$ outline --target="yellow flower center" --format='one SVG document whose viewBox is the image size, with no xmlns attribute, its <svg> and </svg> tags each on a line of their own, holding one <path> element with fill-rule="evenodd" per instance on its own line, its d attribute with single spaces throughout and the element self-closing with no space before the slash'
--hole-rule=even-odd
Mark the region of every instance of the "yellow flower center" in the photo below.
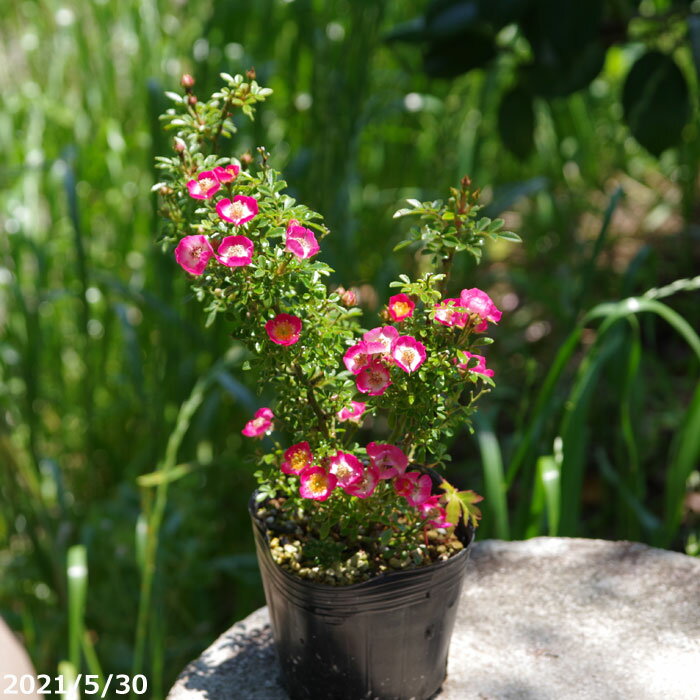
<svg viewBox="0 0 700 700">
<path fill-rule="evenodd" d="M 201 190 L 205 192 L 211 188 L 216 184 L 214 180 L 210 178 L 206 177 L 199 180 L 199 185 Z"/>
<path fill-rule="evenodd" d="M 385 380 L 385 376 L 381 371 L 377 370 L 368 370 L 370 384 L 373 385 L 378 386 L 383 384 Z"/>
<path fill-rule="evenodd" d="M 291 466 L 293 470 L 299 472 L 307 466 L 307 457 L 305 453 L 301 451 L 296 451 L 291 458 Z"/>
<path fill-rule="evenodd" d="M 326 489 L 327 484 L 327 480 L 324 474 L 317 473 L 312 475 L 309 479 L 307 483 L 308 487 L 312 492 L 316 494 L 323 493 Z"/>
<path fill-rule="evenodd" d="M 394 313 L 398 316 L 402 316 L 410 313 L 411 309 L 410 305 L 408 303 L 401 301 L 394 303 L 393 308 Z"/>
<path fill-rule="evenodd" d="M 401 359 L 403 364 L 409 367 L 412 365 L 416 357 L 416 353 L 413 349 L 407 348 L 406 349 L 402 349 L 401 354 Z"/>
<path fill-rule="evenodd" d="M 247 252 L 245 247 L 240 244 L 230 246 L 225 250 L 225 254 L 228 258 L 235 257 L 247 257 Z"/>
<path fill-rule="evenodd" d="M 246 207 L 240 202 L 233 202 L 228 208 L 228 216 L 233 219 L 241 219 L 246 215 L 247 211 Z"/>
<path fill-rule="evenodd" d="M 277 337 L 281 339 L 286 340 L 290 339 L 294 334 L 294 328 L 290 323 L 286 321 L 282 321 L 276 325 L 275 329 L 275 333 Z"/>
<path fill-rule="evenodd" d="M 345 464 L 340 463 L 337 467 L 334 467 L 333 471 L 340 481 L 344 481 L 346 478 L 350 478 L 353 474 L 353 470 Z"/>
</svg>

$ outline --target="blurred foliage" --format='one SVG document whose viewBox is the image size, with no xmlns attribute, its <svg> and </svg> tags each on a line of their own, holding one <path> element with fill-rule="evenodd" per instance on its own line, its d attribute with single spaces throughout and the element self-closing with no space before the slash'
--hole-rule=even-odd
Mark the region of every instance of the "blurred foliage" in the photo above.
<svg viewBox="0 0 700 700">
<path fill-rule="evenodd" d="M 538 98 L 549 99 L 568 96 L 587 87 L 602 72 L 609 48 L 622 45 L 634 51 L 637 57 L 624 82 L 622 99 L 625 120 L 636 140 L 655 155 L 684 141 L 684 131 L 693 110 L 697 124 L 697 105 L 691 105 L 689 79 L 697 94 L 697 69 L 700 46 L 700 3 L 681 0 L 568 0 L 432 0 L 423 15 L 395 27 L 388 36 L 392 41 L 415 42 L 423 45 L 424 69 L 429 76 L 447 78 L 496 64 L 499 71 L 506 62 L 510 67 L 512 86 L 503 92 L 499 110 L 499 131 L 504 145 L 517 157 L 524 159 L 534 151 L 533 101 Z"/>
<path fill-rule="evenodd" d="M 634 137 L 635 92 L 654 103 L 687 89 L 689 109 L 697 116 L 697 6 L 681 21 L 671 3 L 643 1 L 638 9 L 668 19 L 634 19 L 639 40 L 612 42 L 597 75 L 568 96 L 529 100 L 518 82 L 520 58 L 498 47 L 486 70 L 466 70 L 460 47 L 447 39 L 438 43 L 445 79 L 427 74 L 416 47 L 384 40 L 393 29 L 427 11 L 424 0 L 408 2 L 148 0 L 27 0 L 5 5 L 0 33 L 0 202 L 0 611 L 25 641 L 39 672 L 53 673 L 63 659 L 94 673 L 131 670 L 148 528 L 158 525 L 152 604 L 146 612 L 146 667 L 153 698 L 163 697 L 178 671 L 224 628 L 263 602 L 245 508 L 254 472 L 239 430 L 264 398 L 237 379 L 242 361 L 222 319 L 208 329 L 175 264 L 151 245 L 155 228 L 153 155 L 168 149 L 156 119 L 184 70 L 195 75 L 203 95 L 215 88 L 219 71 L 236 72 L 252 66 L 275 93 L 251 128 L 240 122 L 233 156 L 265 144 L 298 200 L 323 213 L 333 234 L 323 252 L 343 286 L 355 285 L 368 311 L 387 300 L 389 280 L 422 267 L 411 251 L 391 252 L 407 224 L 390 216 L 406 197 L 430 202 L 465 173 L 483 187 L 488 216 L 500 215 L 525 240 L 522 246 L 491 244 L 478 271 L 467 263 L 454 270 L 451 286 L 485 288 L 505 314 L 497 332 L 499 352 L 487 358 L 500 380 L 475 440 L 457 436 L 450 482 L 485 494 L 482 536 L 520 537 L 549 533 L 643 540 L 696 553 L 700 520 L 698 363 L 692 329 L 700 326 L 697 282 L 670 283 L 698 275 L 700 224 L 697 119 L 687 122 L 678 146 L 653 157 Z M 515 2 L 488 3 L 502 27 L 497 37 L 516 42 Z M 645 89 L 635 74 L 644 59 L 667 77 Z M 87 576 L 71 579 L 67 571 L 85 560 Z M 513 151 L 532 154 L 523 161 L 503 149 L 502 131 Z M 468 51 L 487 53 L 488 43 L 480 39 Z M 670 56 L 682 74 L 684 89 L 667 61 Z M 591 18 L 582 2 L 581 26 Z"/>
</svg>

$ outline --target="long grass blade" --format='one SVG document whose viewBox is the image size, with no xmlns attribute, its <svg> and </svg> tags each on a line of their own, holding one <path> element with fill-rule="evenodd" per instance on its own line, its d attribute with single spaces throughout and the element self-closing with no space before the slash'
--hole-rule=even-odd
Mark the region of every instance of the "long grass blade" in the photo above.
<svg viewBox="0 0 700 700">
<path fill-rule="evenodd" d="M 613 215 L 624 194 L 622 187 L 618 186 L 613 194 L 605 211 L 601 227 L 597 236 L 590 256 L 584 267 L 582 274 L 582 281 L 577 304 L 577 310 L 581 308 L 586 299 L 587 299 L 596 264 L 605 244 Z"/>
<path fill-rule="evenodd" d="M 561 470 L 561 458 L 558 459 L 553 456 L 542 456 L 537 463 L 537 477 L 541 485 L 546 509 L 548 530 L 549 536 L 557 536 L 559 533 L 561 494 L 560 490 Z"/>
<path fill-rule="evenodd" d="M 480 450 L 484 473 L 485 498 L 484 505 L 488 509 L 494 525 L 494 530 L 497 537 L 505 540 L 510 539 L 510 529 L 506 496 L 506 486 L 501 452 L 499 444 L 490 422 L 481 416 L 476 422 L 477 426 L 477 438 Z"/>
<path fill-rule="evenodd" d="M 631 491 L 620 474 L 614 468 L 604 451 L 598 450 L 596 453 L 596 458 L 602 477 L 613 487 L 627 507 L 634 512 L 639 522 L 645 530 L 651 533 L 658 532 L 661 528 L 661 520 L 648 510 L 632 490 Z"/>
<path fill-rule="evenodd" d="M 670 463 L 666 473 L 665 493 L 664 498 L 665 527 L 663 537 L 659 544 L 666 546 L 670 545 L 682 519 L 687 480 L 693 470 L 698 468 L 700 464 L 700 383 L 697 383 L 695 390 L 683 424 L 676 437 L 672 446 Z"/>
<path fill-rule="evenodd" d="M 612 317 L 602 326 L 596 341 L 584 358 L 579 368 L 574 384 L 565 404 L 566 407 L 561 421 L 559 433 L 562 440 L 563 460 L 561 474 L 561 507 L 560 534 L 567 536 L 575 536 L 579 520 L 585 464 L 586 449 L 589 435 L 588 422 L 588 414 L 591 400 L 603 366 L 611 356 L 619 350 L 624 336 L 618 332 L 609 332 L 618 318 Z"/>
<path fill-rule="evenodd" d="M 164 517 L 171 472 L 176 468 L 177 453 L 193 418 L 197 410 L 202 404 L 211 385 L 218 377 L 221 372 L 240 360 L 243 352 L 240 348 L 234 347 L 202 377 L 197 381 L 188 399 L 181 405 L 174 428 L 168 439 L 164 457 L 158 469 L 164 476 L 156 488 L 152 506 L 148 513 L 143 545 L 141 584 L 133 658 L 132 675 L 136 675 L 142 672 L 149 625 L 149 615 L 151 607 L 160 529 Z"/>
<path fill-rule="evenodd" d="M 81 650 L 85 633 L 84 620 L 87 591 L 87 581 L 88 573 L 86 548 L 82 545 L 76 545 L 69 549 L 67 555 L 67 581 L 69 616 L 69 662 L 74 668 L 79 670 L 81 666 Z"/>
</svg>

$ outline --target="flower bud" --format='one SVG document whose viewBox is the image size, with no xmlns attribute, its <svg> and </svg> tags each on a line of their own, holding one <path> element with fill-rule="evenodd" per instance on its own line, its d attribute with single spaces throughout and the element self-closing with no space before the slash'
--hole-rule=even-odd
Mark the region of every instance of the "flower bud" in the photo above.
<svg viewBox="0 0 700 700">
<path fill-rule="evenodd" d="M 336 293 L 340 296 L 340 301 L 345 307 L 350 308 L 356 306 L 358 302 L 358 298 L 356 290 L 351 289 L 347 290 L 341 286 L 336 289 Z"/>
<path fill-rule="evenodd" d="M 256 71 L 254 67 L 251 67 L 250 69 L 246 71 L 246 75 L 247 79 L 252 81 L 256 79 Z"/>
<path fill-rule="evenodd" d="M 162 196 L 167 196 L 172 194 L 173 193 L 173 189 L 167 185 L 163 185 L 159 190 L 159 194 Z"/>
<path fill-rule="evenodd" d="M 191 107 L 192 106 L 196 105 L 198 101 L 196 96 L 194 95 L 189 95 L 188 98 L 188 103 Z"/>
<path fill-rule="evenodd" d="M 252 155 L 248 152 L 241 154 L 239 159 L 243 168 L 246 168 L 252 164 L 254 159 Z"/>
<path fill-rule="evenodd" d="M 179 138 L 180 137 L 175 137 L 173 143 L 173 147 L 176 153 L 181 154 L 186 151 L 186 145 L 183 139 Z"/>
<path fill-rule="evenodd" d="M 195 80 L 192 75 L 186 73 L 181 76 L 180 85 L 189 91 L 195 84 Z"/>
</svg>

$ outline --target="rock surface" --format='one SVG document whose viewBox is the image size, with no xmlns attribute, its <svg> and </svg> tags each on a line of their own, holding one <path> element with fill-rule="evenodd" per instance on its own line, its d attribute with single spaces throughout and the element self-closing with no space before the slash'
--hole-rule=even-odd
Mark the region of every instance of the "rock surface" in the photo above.
<svg viewBox="0 0 700 700">
<path fill-rule="evenodd" d="M 518 542 L 486 541 L 474 544 L 450 651 L 447 680 L 435 700 L 479 700 L 512 699 L 535 700 L 659 700 L 700 700 L 700 560 L 635 543 L 561 538 L 539 538 Z M 260 609 L 228 630 L 183 671 L 167 700 L 288 700 L 279 682 L 279 674 L 266 607 Z"/>
</svg>

